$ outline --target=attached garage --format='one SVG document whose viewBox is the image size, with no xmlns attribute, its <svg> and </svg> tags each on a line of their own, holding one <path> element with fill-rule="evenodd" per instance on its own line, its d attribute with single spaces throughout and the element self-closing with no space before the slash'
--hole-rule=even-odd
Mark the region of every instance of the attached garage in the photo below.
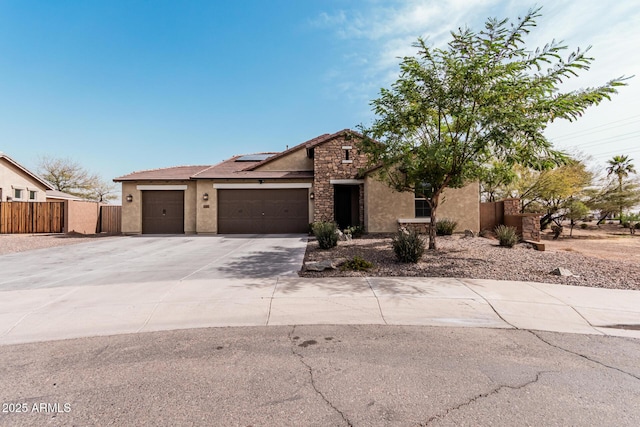
<svg viewBox="0 0 640 427">
<path fill-rule="evenodd" d="M 184 191 L 180 190 L 146 190 L 142 192 L 142 234 L 184 234 Z"/>
<path fill-rule="evenodd" d="M 217 190 L 218 212 L 218 233 L 229 234 L 266 234 L 289 233 L 304 233 L 308 232 L 309 216 L 308 188 L 288 188 L 286 189 L 221 189 Z"/>
</svg>

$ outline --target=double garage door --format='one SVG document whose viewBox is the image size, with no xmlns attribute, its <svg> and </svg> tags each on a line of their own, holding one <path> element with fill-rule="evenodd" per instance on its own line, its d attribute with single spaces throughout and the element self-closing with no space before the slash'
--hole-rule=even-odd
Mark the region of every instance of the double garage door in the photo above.
<svg viewBox="0 0 640 427">
<path fill-rule="evenodd" d="M 218 234 L 266 234 L 289 233 L 307 233 L 309 221 L 308 198 L 308 189 L 301 189 L 255 189 L 237 190 L 222 189 L 217 191 L 218 205 Z"/>
<path fill-rule="evenodd" d="M 308 229 L 309 218 L 308 209 L 308 189 L 276 189 L 218 190 L 218 233 L 225 234 L 265 234 L 288 233 L 306 233 Z M 142 233 L 147 234 L 184 234 L 184 191 L 142 191 Z"/>
</svg>

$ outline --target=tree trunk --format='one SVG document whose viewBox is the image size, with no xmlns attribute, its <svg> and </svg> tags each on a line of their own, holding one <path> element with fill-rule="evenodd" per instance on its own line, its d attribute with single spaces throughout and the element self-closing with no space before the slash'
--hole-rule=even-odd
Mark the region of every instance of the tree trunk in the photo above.
<svg viewBox="0 0 640 427">
<path fill-rule="evenodd" d="M 618 187 L 619 193 L 619 197 L 622 198 L 622 176 L 620 175 L 618 175 L 619 185 L 619 189 Z M 623 213 L 623 208 L 622 203 L 619 208 L 619 224 L 622 224 L 623 222 L 623 217 L 622 219 Z"/>
<path fill-rule="evenodd" d="M 435 192 L 429 200 L 429 204 L 431 209 L 431 215 L 429 231 L 429 241 L 428 250 L 436 250 L 436 223 L 437 221 L 436 216 L 436 212 L 438 204 L 439 198 L 439 192 Z"/>
</svg>

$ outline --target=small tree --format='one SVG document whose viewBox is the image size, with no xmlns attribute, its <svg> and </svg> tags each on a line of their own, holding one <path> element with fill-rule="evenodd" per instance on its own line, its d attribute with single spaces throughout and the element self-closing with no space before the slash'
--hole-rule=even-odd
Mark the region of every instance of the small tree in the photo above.
<svg viewBox="0 0 640 427">
<path fill-rule="evenodd" d="M 578 200 L 570 200 L 565 207 L 566 210 L 565 217 L 570 220 L 570 237 L 572 237 L 572 232 L 575 225 L 578 220 L 585 218 L 589 211 L 588 207 L 582 202 Z"/>
<path fill-rule="evenodd" d="M 41 157 L 37 170 L 42 177 L 51 183 L 56 190 L 68 193 L 85 199 L 106 202 L 115 198 L 114 192 L 116 188 L 114 184 L 103 180 L 96 174 L 92 174 L 78 163 L 68 158 Z"/>
<path fill-rule="evenodd" d="M 481 171 L 494 160 L 510 164 L 520 164 L 537 169 L 545 169 L 563 163 L 565 156 L 554 149 L 543 133 L 548 123 L 556 119 L 576 120 L 589 106 L 596 105 L 616 92 L 616 87 L 624 84 L 624 78 L 614 79 L 600 87 L 560 93 L 558 87 L 565 80 L 588 68 L 592 60 L 580 48 L 563 60 L 560 55 L 566 47 L 553 42 L 535 51 L 526 51 L 523 39 L 535 25 L 540 9 L 531 10 L 516 23 L 508 26 L 508 20 L 488 19 L 482 32 L 462 28 L 451 34 L 452 38 L 445 49 L 431 48 L 422 38 L 414 45 L 418 50 L 417 57 L 405 57 L 400 64 L 400 76 L 390 89 L 382 89 L 379 98 L 372 101 L 373 110 L 377 117 L 370 128 L 360 127 L 365 137 L 360 144 L 361 151 L 369 155 L 371 165 L 377 167 L 381 178 L 398 191 L 413 192 L 427 200 L 431 208 L 431 223 L 437 222 L 437 210 L 443 190 L 448 187 L 460 187 L 479 177 Z M 429 249 L 436 249 L 435 228 L 430 227 Z M 433 189 L 428 194 L 420 193 L 421 188 Z"/>
<path fill-rule="evenodd" d="M 585 163 L 570 158 L 565 164 L 554 169 L 542 171 L 522 170 L 516 186 L 516 194 L 522 201 L 522 208 L 524 212 L 543 212 L 540 222 L 543 230 L 552 222 L 560 222 L 564 215 L 564 209 L 568 204 L 582 193 L 592 180 L 592 175 L 587 169 Z"/>
<path fill-rule="evenodd" d="M 598 226 L 610 216 L 623 210 L 632 208 L 640 203 L 640 186 L 636 183 L 632 181 L 624 182 L 621 189 L 616 182 L 604 180 L 597 187 L 589 188 L 584 191 L 586 198 L 585 204 L 591 209 L 599 212 Z"/>
</svg>

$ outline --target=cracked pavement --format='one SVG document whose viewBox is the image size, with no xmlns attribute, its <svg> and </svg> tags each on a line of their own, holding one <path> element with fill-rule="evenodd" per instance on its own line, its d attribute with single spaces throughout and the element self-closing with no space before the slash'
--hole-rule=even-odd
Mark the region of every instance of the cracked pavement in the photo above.
<svg viewBox="0 0 640 427">
<path fill-rule="evenodd" d="M 0 351 L 1 404 L 26 404 L 27 413 L 0 413 L 0 425 L 207 425 L 350 426 L 568 425 L 579 426 L 603 425 L 636 426 L 640 419 L 640 340 L 630 338 L 507 329 L 369 325 L 323 325 L 193 329 L 1 346 Z M 33 411 L 40 403 L 57 404 L 58 411 Z"/>
</svg>

